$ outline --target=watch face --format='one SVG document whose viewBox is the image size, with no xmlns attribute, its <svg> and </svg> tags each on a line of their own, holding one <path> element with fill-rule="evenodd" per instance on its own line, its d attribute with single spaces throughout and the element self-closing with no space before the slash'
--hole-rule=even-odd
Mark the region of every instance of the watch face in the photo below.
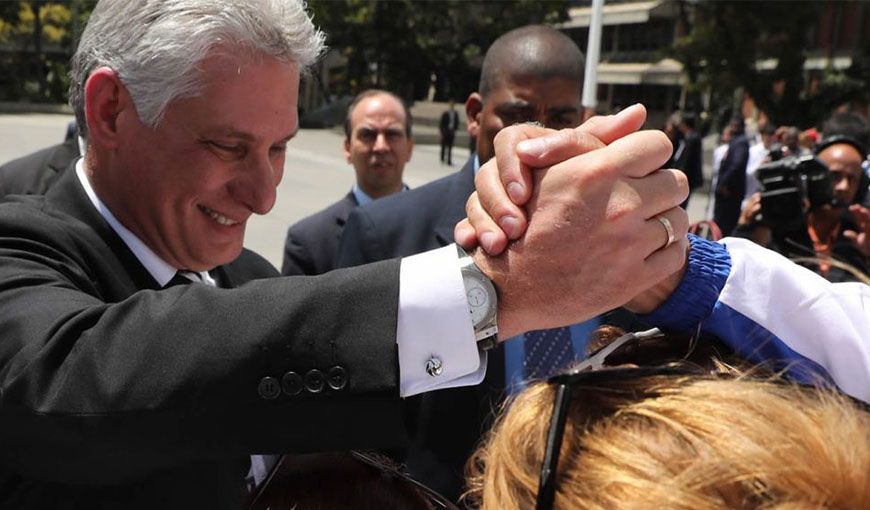
<svg viewBox="0 0 870 510">
<path fill-rule="evenodd" d="M 480 276 L 474 275 L 467 275 L 466 278 L 467 297 L 472 323 L 476 327 L 490 321 L 494 313 L 495 307 L 495 296 L 490 293 L 494 293 L 494 289 L 488 281 L 483 282 Z"/>
</svg>

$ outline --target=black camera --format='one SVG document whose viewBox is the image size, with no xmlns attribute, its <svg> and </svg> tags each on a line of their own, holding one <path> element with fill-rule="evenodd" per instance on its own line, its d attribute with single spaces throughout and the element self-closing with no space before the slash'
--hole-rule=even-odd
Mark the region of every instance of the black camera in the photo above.
<svg viewBox="0 0 870 510">
<path fill-rule="evenodd" d="M 806 213 L 815 208 L 827 205 L 838 205 L 835 201 L 833 191 L 833 182 L 829 170 L 825 164 L 812 155 L 791 156 L 767 163 L 759 167 L 756 174 L 761 186 L 761 220 L 773 230 L 785 232 L 806 229 Z"/>
</svg>

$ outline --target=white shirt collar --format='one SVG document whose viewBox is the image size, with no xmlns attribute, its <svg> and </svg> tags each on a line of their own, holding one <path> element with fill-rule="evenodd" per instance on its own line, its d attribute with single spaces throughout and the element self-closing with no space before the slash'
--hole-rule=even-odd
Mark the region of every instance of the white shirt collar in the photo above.
<svg viewBox="0 0 870 510">
<path fill-rule="evenodd" d="M 80 158 L 76 163 L 76 174 L 80 182 L 91 202 L 97 210 L 119 236 L 149 273 L 161 287 L 165 286 L 175 275 L 178 269 L 170 265 L 155 253 L 140 239 L 117 220 L 111 212 L 96 194 L 88 179 L 84 169 L 84 158 Z M 216 286 L 215 280 L 206 271 L 198 272 L 205 283 Z"/>
</svg>

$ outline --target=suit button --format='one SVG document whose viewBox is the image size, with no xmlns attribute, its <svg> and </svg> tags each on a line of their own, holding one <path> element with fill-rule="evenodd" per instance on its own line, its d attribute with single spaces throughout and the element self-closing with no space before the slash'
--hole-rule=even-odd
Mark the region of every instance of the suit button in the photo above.
<svg viewBox="0 0 870 510">
<path fill-rule="evenodd" d="M 267 377 L 262 378 L 258 385 L 258 394 L 264 399 L 270 400 L 278 397 L 281 392 L 281 386 L 279 382 L 276 378 L 267 376 Z"/>
<path fill-rule="evenodd" d="M 327 374 L 327 383 L 331 389 L 339 391 L 345 388 L 347 383 L 347 379 L 346 370 L 340 366 L 335 366 L 330 368 Z"/>
<path fill-rule="evenodd" d="M 303 388 L 303 383 L 302 378 L 297 372 L 289 371 L 282 377 L 281 386 L 284 393 L 289 396 L 294 396 L 300 393 Z"/>
<path fill-rule="evenodd" d="M 437 357 L 433 356 L 428 360 L 427 360 L 425 369 L 428 374 L 433 377 L 441 376 L 443 370 L 443 366 L 442 361 Z"/>
<path fill-rule="evenodd" d="M 319 393 L 324 389 L 325 383 L 325 376 L 320 370 L 312 369 L 304 376 L 304 385 L 307 390 L 312 393 Z"/>
</svg>

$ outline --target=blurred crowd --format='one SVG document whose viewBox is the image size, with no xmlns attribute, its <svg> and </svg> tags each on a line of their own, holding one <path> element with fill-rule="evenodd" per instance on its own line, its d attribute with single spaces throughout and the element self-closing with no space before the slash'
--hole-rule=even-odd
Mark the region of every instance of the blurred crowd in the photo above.
<svg viewBox="0 0 870 510">
<path fill-rule="evenodd" d="M 793 126 L 773 126 L 763 117 L 757 122 L 755 132 L 747 133 L 741 118 L 732 119 L 722 131 L 712 157 L 713 179 L 708 218 L 714 221 L 722 235 L 747 238 L 804 264 L 831 281 L 866 281 L 870 258 L 870 192 L 870 162 L 867 150 L 870 133 L 867 121 L 861 114 L 844 110 L 833 113 L 820 127 L 801 130 Z"/>
</svg>

